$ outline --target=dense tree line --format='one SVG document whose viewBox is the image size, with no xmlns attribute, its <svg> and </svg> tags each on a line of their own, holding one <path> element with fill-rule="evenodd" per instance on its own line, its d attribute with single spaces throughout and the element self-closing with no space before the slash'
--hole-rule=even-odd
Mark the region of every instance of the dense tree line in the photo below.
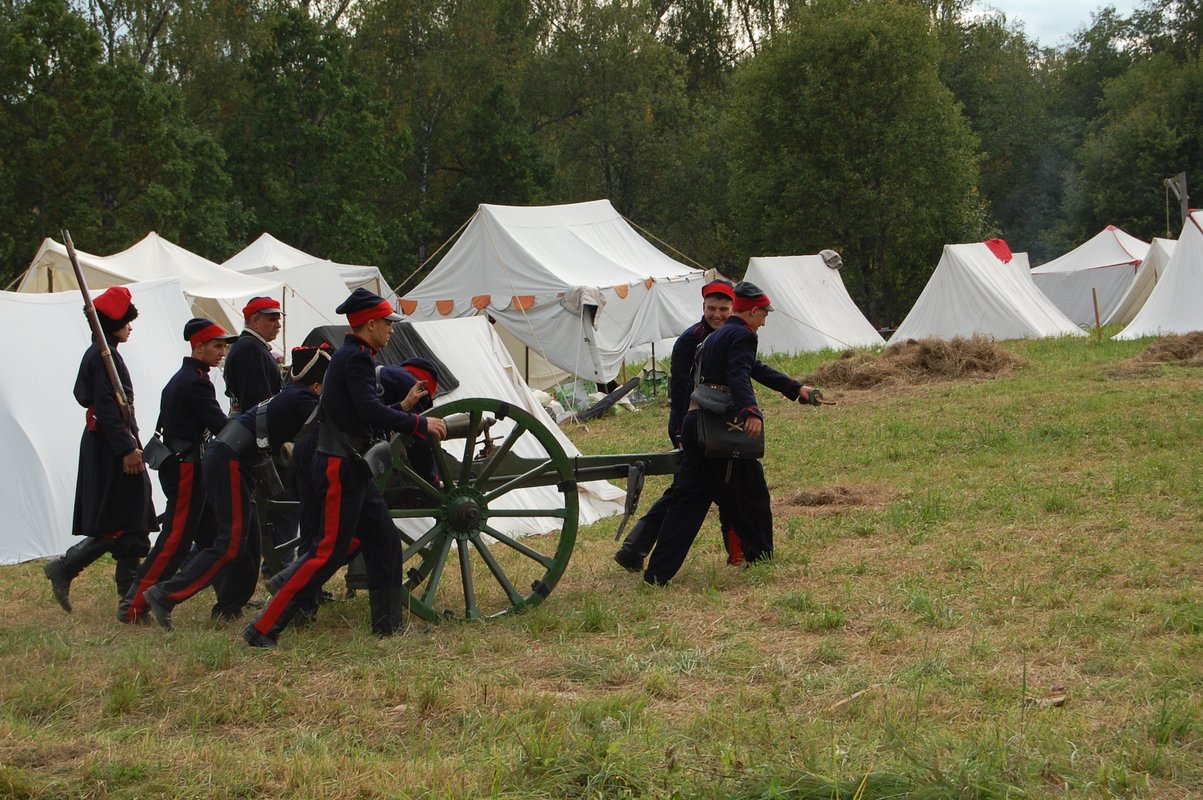
<svg viewBox="0 0 1203 800">
<path fill-rule="evenodd" d="M 136 0 L 0 0 L 0 266 L 5 284 L 24 269 L 41 239 L 67 226 L 80 248 L 103 254 L 124 249 L 152 230 L 214 260 L 224 260 L 265 230 L 311 253 L 346 262 L 379 264 L 397 282 L 424 266 L 480 203 L 529 204 L 608 198 L 627 218 L 701 264 L 738 277 L 750 255 L 809 253 L 831 246 L 844 254 L 848 286 L 875 323 L 899 322 L 923 286 L 943 244 L 1001 235 L 1039 264 L 1112 223 L 1144 238 L 1167 234 L 1163 179 L 1203 163 L 1203 13 L 1197 0 L 1150 0 L 1129 19 L 1104 9 L 1060 49 L 1041 48 L 1002 16 L 972 17 L 966 0 Z"/>
</svg>

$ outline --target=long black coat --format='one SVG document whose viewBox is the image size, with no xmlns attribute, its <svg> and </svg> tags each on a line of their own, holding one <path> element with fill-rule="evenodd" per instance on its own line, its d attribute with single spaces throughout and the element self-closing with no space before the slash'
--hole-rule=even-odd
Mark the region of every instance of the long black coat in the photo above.
<svg viewBox="0 0 1203 800">
<path fill-rule="evenodd" d="M 130 426 L 126 426 L 102 359 L 100 346 L 94 342 L 86 352 L 81 362 L 74 390 L 75 399 L 87 410 L 87 422 L 81 442 L 72 534 L 79 536 L 95 536 L 119 532 L 138 533 L 159 530 L 152 503 L 151 486 L 148 474 L 127 475 L 121 469 L 123 456 L 140 446 L 136 419 L 131 417 Z M 134 395 L 130 376 L 114 340 L 109 338 L 109 348 L 126 395 L 132 406 Z"/>
</svg>

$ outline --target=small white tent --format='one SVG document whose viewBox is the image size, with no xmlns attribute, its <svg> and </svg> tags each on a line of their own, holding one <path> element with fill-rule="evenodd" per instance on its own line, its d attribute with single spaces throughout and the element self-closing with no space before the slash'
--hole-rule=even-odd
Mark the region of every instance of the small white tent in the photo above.
<svg viewBox="0 0 1203 800">
<path fill-rule="evenodd" d="M 347 285 L 328 262 L 312 261 L 255 275 L 228 270 L 152 233 L 128 250 L 109 256 L 98 256 L 76 251 L 90 289 L 168 278 L 176 279 L 192 309 L 177 321 L 180 328 L 190 315 L 207 316 L 235 334 L 243 328 L 242 308 L 252 296 L 270 296 L 280 301 L 286 312 L 283 331 L 272 347 L 284 356 L 315 327 L 345 322 L 334 310 L 348 295 Z M 46 238 L 18 287 L 19 292 L 50 292 L 79 288 L 64 246 Z"/>
<path fill-rule="evenodd" d="M 324 265 L 335 273 L 346 287 L 348 293 L 356 288 L 364 287 L 387 299 L 396 300 L 395 294 L 384 279 L 379 269 L 374 266 L 343 264 L 316 257 L 285 243 L 265 232 L 244 249 L 222 263 L 223 267 L 245 274 L 257 275 L 270 279 L 276 278 L 271 273 L 289 268 L 310 265 L 315 263 Z"/>
<path fill-rule="evenodd" d="M 143 239 L 128 249 L 110 256 L 97 256 L 76 250 L 88 287 L 93 290 L 138 282 L 175 278 L 192 307 L 192 313 L 212 319 L 231 331 L 239 331 L 242 326 L 241 308 L 251 296 L 268 296 L 281 297 L 280 282 L 232 272 L 151 232 Z M 48 238 L 44 240 L 18 287 L 19 292 L 59 292 L 79 287 L 64 246 Z M 186 316 L 178 322 L 182 326 Z"/>
<path fill-rule="evenodd" d="M 91 339 L 79 291 L 44 294 L 0 292 L 0 325 L 9 341 L 25 339 L 32 330 L 53 330 L 55 335 L 39 337 L 36 346 L 11 348 L 0 376 L 0 433 L 5 444 L 0 467 L 0 565 L 61 553 L 75 541 L 71 531 L 80 437 L 86 416 L 72 395 L 80 361 Z M 128 285 L 139 312 L 130 341 L 119 348 L 133 380 L 135 411 L 144 439 L 150 435 L 157 417 L 161 390 L 189 351 L 182 337 L 182 324 L 191 314 L 178 281 L 173 279 Z M 165 507 L 157 480 L 152 477 L 158 511 Z M 224 389 L 218 369 L 211 373 L 220 399 Z"/>
<path fill-rule="evenodd" d="M 778 257 L 752 257 L 744 279 L 756 284 L 768 294 L 776 311 L 770 318 L 770 323 L 759 331 L 759 352 L 792 354 L 830 349 L 843 349 L 884 344 L 884 339 L 855 305 L 842 280 L 838 267 L 829 267 L 822 255 Z"/>
<path fill-rule="evenodd" d="M 1147 300 L 1166 269 L 1173 254 L 1177 241 L 1172 239 L 1154 238 L 1151 243 L 1147 254 L 1137 271 L 1136 276 L 1128 290 L 1110 314 L 1103 320 L 1103 324 L 1127 324 L 1131 322 Z"/>
<path fill-rule="evenodd" d="M 1146 301 L 1127 327 L 1113 338 L 1124 340 L 1160 335 L 1180 334 L 1203 330 L 1203 211 L 1193 211 L 1186 221 L 1169 262 L 1159 280 Z"/>
<path fill-rule="evenodd" d="M 945 245 L 940 261 L 920 296 L 906 318 L 892 336 L 892 342 L 930 337 L 946 339 L 984 335 L 997 339 L 1032 338 L 1086 334 L 1076 326 L 1037 289 L 1029 273 L 1026 253 L 1012 254 L 1001 239 L 985 243 Z"/>
<path fill-rule="evenodd" d="M 632 229 L 606 200 L 575 204 L 538 207 L 481 205 L 460 236 L 433 271 L 400 301 L 401 310 L 415 321 L 488 315 L 532 350 L 561 369 L 591 381 L 608 382 L 617 376 L 630 348 L 676 336 L 697 318 L 702 272 L 670 259 Z"/>
<path fill-rule="evenodd" d="M 1077 325 L 1092 326 L 1096 323 L 1094 298 L 1097 293 L 1099 320 L 1107 319 L 1130 287 L 1150 245 L 1109 224 L 1103 231 L 1070 252 L 1031 270 L 1033 278 L 1038 288 Z"/>
</svg>

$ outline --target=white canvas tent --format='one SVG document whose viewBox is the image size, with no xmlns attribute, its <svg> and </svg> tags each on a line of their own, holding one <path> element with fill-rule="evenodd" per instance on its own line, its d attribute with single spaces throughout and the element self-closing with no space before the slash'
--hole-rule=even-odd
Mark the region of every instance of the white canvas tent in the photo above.
<svg viewBox="0 0 1203 800">
<path fill-rule="evenodd" d="M 1077 325 L 1095 326 L 1094 298 L 1097 293 L 1099 320 L 1106 319 L 1116 307 L 1130 287 L 1149 248 L 1149 244 L 1130 235 L 1111 225 L 1072 251 L 1031 270 L 1033 278 L 1038 288 Z"/>
<path fill-rule="evenodd" d="M 758 332 L 760 352 L 792 354 L 830 349 L 843 349 L 884 344 L 884 339 L 860 311 L 851 298 L 837 269 L 830 268 L 821 255 L 754 257 L 750 259 L 745 278 L 762 288 L 772 300 L 775 311 L 768 324 Z"/>
<path fill-rule="evenodd" d="M 1160 335 L 1180 334 L 1203 330 L 1203 211 L 1193 211 L 1185 223 L 1170 260 L 1159 280 L 1146 301 L 1127 327 L 1113 338 L 1124 340 Z"/>
<path fill-rule="evenodd" d="M 51 293 L 0 293 L 0 328 L 12 339 L 20 339 L 34 329 L 53 329 L 57 335 L 39 340 L 37 348 L 15 348 L 0 378 L 0 432 L 6 445 L 0 460 L 0 503 L 6 512 L 0 518 L 0 565 L 60 554 L 75 541 L 70 534 L 80 437 L 85 415 L 71 394 L 79 364 L 90 337 L 78 291 Z M 163 280 L 128 285 L 140 313 L 131 338 L 120 350 L 134 380 L 136 412 L 145 439 L 157 418 L 160 392 L 188 351 L 177 322 L 190 313 L 178 280 Z M 414 326 L 461 381 L 460 388 L 438 401 L 475 396 L 493 397 L 518 405 L 546 421 L 546 414 L 533 400 L 505 351 L 484 319 L 422 323 Z M 605 482 L 580 483 L 580 522 L 585 525 L 622 510 L 623 491 Z M 511 492 L 499 501 L 505 507 L 550 508 L 559 497 L 554 487 Z M 547 518 L 498 518 L 493 521 L 502 531 L 517 534 L 543 532 Z M 547 425 L 571 456 L 579 452 L 550 420 Z M 220 401 L 225 406 L 220 370 L 210 372 Z M 514 448 L 518 454 L 536 455 L 524 437 Z M 156 510 L 165 507 L 155 476 Z M 449 444 L 448 450 L 462 455 L 462 442 Z M 420 520 L 406 523 L 418 528 Z"/>
<path fill-rule="evenodd" d="M 286 312 L 283 331 L 272 346 L 284 356 L 315 327 L 332 324 L 343 324 L 345 319 L 333 311 L 348 293 L 346 285 L 327 263 L 312 261 L 259 275 L 243 274 L 228 270 L 152 233 L 127 250 L 110 256 L 98 256 L 76 251 L 90 289 L 95 290 L 142 281 L 176 278 L 191 309 L 175 322 L 180 328 L 191 315 L 208 317 L 235 334 L 243 328 L 242 308 L 252 296 L 270 296 L 280 301 Z M 19 292 L 63 291 L 79 287 L 64 246 L 46 238 L 18 287 Z"/>
<path fill-rule="evenodd" d="M 1177 241 L 1172 239 L 1154 238 L 1151 243 L 1147 254 L 1137 271 L 1136 276 L 1128 290 L 1110 314 L 1103 320 L 1103 324 L 1127 324 L 1131 322 L 1147 300 L 1166 268 L 1173 254 Z"/>
<path fill-rule="evenodd" d="M 1029 273 L 1027 257 L 1024 253 L 1011 254 L 1004 243 L 994 245 L 1003 256 L 997 255 L 987 243 L 945 245 L 940 261 L 920 296 L 906 318 L 891 338 L 891 342 L 930 337 L 946 339 L 984 334 L 1000 340 L 1085 334 L 1036 288 Z"/>
<path fill-rule="evenodd" d="M 9 341 L 25 340 L 33 330 L 53 330 L 55 335 L 39 337 L 36 346 L 11 348 L 0 376 L 0 433 L 5 444 L 0 461 L 0 564 L 59 554 L 76 541 L 71 532 L 80 436 L 84 426 L 85 413 L 71 394 L 81 358 L 92 338 L 78 291 L 43 294 L 0 292 L 0 325 Z M 178 281 L 169 279 L 128 285 L 139 312 L 130 341 L 119 347 L 134 382 L 136 415 L 145 439 L 157 419 L 161 390 L 190 349 L 182 337 L 182 322 L 191 315 Z M 158 511 L 165 506 L 157 481 L 152 478 Z M 219 372 L 211 372 L 220 399 L 225 389 Z"/>
<path fill-rule="evenodd" d="M 617 377 L 630 348 L 676 336 L 697 318 L 702 272 L 670 259 L 632 229 L 606 200 L 575 204 L 538 207 L 481 205 L 460 236 L 430 275 L 401 300 L 401 311 L 417 321 L 488 315 L 524 344 L 558 368 L 591 381 L 607 382 Z"/>
<path fill-rule="evenodd" d="M 257 275 L 271 279 L 275 278 L 271 273 L 295 267 L 317 264 L 322 264 L 335 273 L 345 286 L 348 293 L 356 288 L 364 287 L 385 298 L 396 301 L 395 294 L 384 279 L 379 269 L 374 266 L 342 264 L 314 256 L 285 243 L 265 232 L 243 250 L 223 262 L 221 266 L 244 274 Z"/>
</svg>

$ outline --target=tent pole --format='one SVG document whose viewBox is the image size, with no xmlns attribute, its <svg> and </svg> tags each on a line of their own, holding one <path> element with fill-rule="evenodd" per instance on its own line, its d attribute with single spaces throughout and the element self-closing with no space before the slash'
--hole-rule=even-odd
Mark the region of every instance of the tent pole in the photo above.
<svg viewBox="0 0 1203 800">
<path fill-rule="evenodd" d="M 653 367 L 652 372 L 652 385 L 653 397 L 657 397 L 656 382 L 656 376 L 658 365 L 656 358 L 655 348 L 655 344 L 654 340 L 651 344 L 652 364 Z"/>
<path fill-rule="evenodd" d="M 1100 342 L 1102 338 L 1101 324 L 1097 294 L 1097 289 L 1092 287 L 1092 294 L 1094 314 L 1096 323 L 1096 337 Z"/>
</svg>

